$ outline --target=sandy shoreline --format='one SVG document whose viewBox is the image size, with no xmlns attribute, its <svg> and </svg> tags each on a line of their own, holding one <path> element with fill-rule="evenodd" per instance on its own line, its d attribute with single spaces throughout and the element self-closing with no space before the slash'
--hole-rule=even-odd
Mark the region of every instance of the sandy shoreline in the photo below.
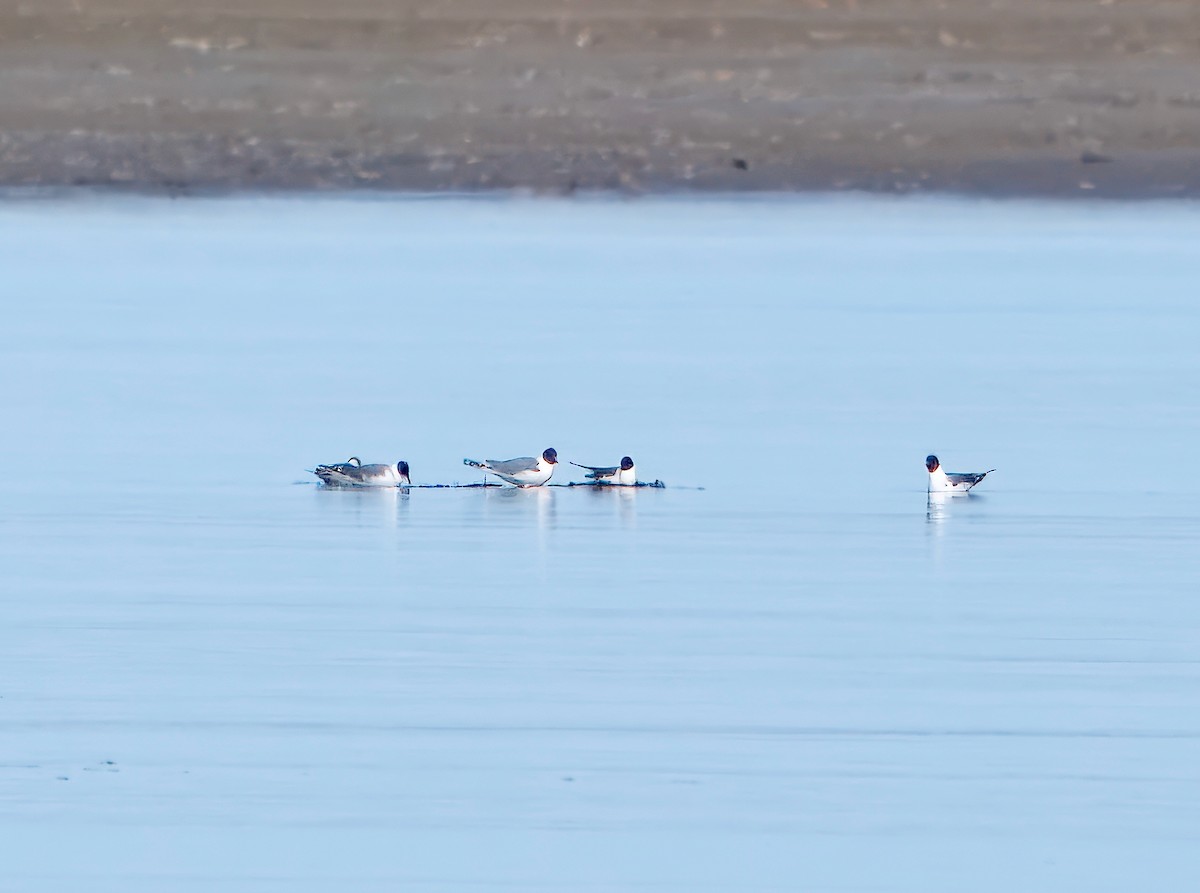
<svg viewBox="0 0 1200 893">
<path fill-rule="evenodd" d="M 0 187 L 80 186 L 172 193 L 249 190 L 536 191 L 704 192 L 850 190 L 1070 197 L 1153 198 L 1200 195 L 1200 9 L 1174 0 L 1057 0 L 1053 3 L 913 0 L 747 0 L 741 3 L 615 0 L 604 4 L 488 0 L 349 0 L 336 8 L 317 0 L 206 1 L 200 9 L 178 0 L 7 0 L 0 16 Z"/>
</svg>

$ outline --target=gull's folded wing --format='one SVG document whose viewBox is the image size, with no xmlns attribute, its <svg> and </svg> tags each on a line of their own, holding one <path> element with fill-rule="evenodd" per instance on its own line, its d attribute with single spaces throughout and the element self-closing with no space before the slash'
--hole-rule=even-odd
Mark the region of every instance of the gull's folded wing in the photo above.
<svg viewBox="0 0 1200 893">
<path fill-rule="evenodd" d="M 618 467 L 597 467 L 582 465 L 578 463 L 571 462 L 571 464 L 591 472 L 596 476 L 604 477 L 613 476 L 621 469 Z"/>
<path fill-rule="evenodd" d="M 508 460 L 499 460 L 487 459 L 486 464 L 488 469 L 499 473 L 511 475 L 526 471 L 535 471 L 538 467 L 538 460 L 532 457 L 520 457 Z"/>
<path fill-rule="evenodd" d="M 992 469 L 988 471 L 980 473 L 947 473 L 946 478 L 951 484 L 958 485 L 968 485 L 973 486 L 983 480 L 985 476 L 996 469 Z"/>
</svg>

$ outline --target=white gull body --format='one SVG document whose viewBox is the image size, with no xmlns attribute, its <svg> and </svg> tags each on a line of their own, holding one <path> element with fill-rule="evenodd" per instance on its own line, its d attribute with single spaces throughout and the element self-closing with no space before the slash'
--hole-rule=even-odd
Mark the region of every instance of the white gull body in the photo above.
<svg viewBox="0 0 1200 893">
<path fill-rule="evenodd" d="M 926 466 L 928 474 L 928 490 L 929 494 L 960 495 L 967 495 L 969 491 L 995 469 L 977 473 L 947 473 L 942 467 L 937 456 L 929 455 L 926 461 Z"/>
<path fill-rule="evenodd" d="M 522 457 L 506 460 L 487 459 L 483 461 L 463 459 L 465 465 L 483 470 L 519 487 L 535 487 L 543 485 L 551 479 L 558 455 L 554 449 L 548 447 L 539 458 L 529 457 Z"/>
</svg>

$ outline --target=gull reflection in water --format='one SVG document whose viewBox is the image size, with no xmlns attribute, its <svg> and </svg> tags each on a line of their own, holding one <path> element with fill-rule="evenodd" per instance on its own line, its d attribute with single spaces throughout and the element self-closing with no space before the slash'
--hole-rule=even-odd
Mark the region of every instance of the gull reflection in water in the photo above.
<svg viewBox="0 0 1200 893">
<path fill-rule="evenodd" d="M 402 515 L 406 514 L 409 506 L 410 492 L 408 487 L 333 487 L 318 485 L 316 489 L 321 496 L 321 505 L 326 506 L 340 516 L 352 518 L 356 526 L 376 528 L 380 527 L 393 528 L 398 526 Z"/>
<path fill-rule="evenodd" d="M 945 544 L 944 540 L 947 522 L 953 497 L 945 493 L 929 492 L 927 496 L 927 530 L 930 536 L 930 555 L 935 571 L 943 570 Z"/>
<path fill-rule="evenodd" d="M 951 522 L 951 518 L 955 513 L 961 516 L 964 512 L 970 514 L 973 508 L 980 505 L 984 501 L 982 497 L 974 495 L 931 492 L 927 494 L 927 530 L 937 543 L 945 536 L 948 527 L 955 523 L 962 524 L 961 520 L 956 522 Z"/>
<path fill-rule="evenodd" d="M 495 506 L 501 506 L 527 517 L 532 515 L 539 529 L 543 531 L 554 526 L 556 518 L 554 491 L 545 487 L 504 487 L 486 489 L 488 504 Z"/>
<path fill-rule="evenodd" d="M 948 515 L 948 505 L 956 498 L 946 493 L 928 492 L 927 497 L 927 522 L 930 526 L 931 531 L 939 535 L 943 533 L 942 526 L 946 522 Z"/>
<path fill-rule="evenodd" d="M 954 512 L 969 512 L 973 507 L 977 507 L 986 501 L 985 497 L 974 494 L 939 492 L 927 492 L 927 520 L 930 524 L 935 526 L 944 524 Z"/>
<path fill-rule="evenodd" d="M 622 525 L 628 527 L 636 525 L 637 488 L 630 486 L 606 485 L 600 485 L 584 488 L 590 491 L 597 506 L 602 502 L 615 504 L 615 508 Z"/>
</svg>

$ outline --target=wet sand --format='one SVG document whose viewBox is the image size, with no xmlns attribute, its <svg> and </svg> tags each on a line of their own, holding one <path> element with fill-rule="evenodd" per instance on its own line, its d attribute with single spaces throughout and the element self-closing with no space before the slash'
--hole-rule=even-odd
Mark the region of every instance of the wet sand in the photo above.
<svg viewBox="0 0 1200 893">
<path fill-rule="evenodd" d="M 781 190 L 946 191 L 993 195 L 1151 197 L 1200 195 L 1200 7 L 1172 0 L 994 0 L 814 0 L 544 2 L 529 0 L 343 0 L 211 0 L 195 5 L 178 0 L 4 0 L 0 10 L 0 187 L 88 186 L 171 192 L 242 190 L 615 190 L 630 192 Z"/>
</svg>

